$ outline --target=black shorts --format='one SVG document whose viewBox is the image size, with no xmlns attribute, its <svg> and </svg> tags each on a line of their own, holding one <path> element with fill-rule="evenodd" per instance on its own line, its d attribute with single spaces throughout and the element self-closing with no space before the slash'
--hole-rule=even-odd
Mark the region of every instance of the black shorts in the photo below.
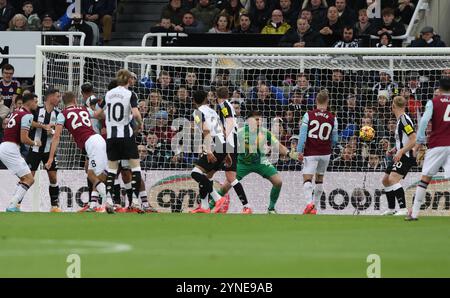
<svg viewBox="0 0 450 298">
<path fill-rule="evenodd" d="M 27 156 L 26 161 L 31 171 L 37 171 L 41 162 L 44 166 L 46 164 L 49 158 L 49 152 L 45 153 L 30 151 Z M 57 164 L 55 160 L 56 159 L 54 159 L 50 169 L 48 169 L 44 168 L 48 171 L 56 171 L 57 169 Z"/>
<path fill-rule="evenodd" d="M 209 163 L 207 159 L 207 155 L 203 153 L 200 157 L 194 164 L 202 168 L 207 172 L 213 171 L 211 170 L 217 171 L 221 170 L 223 168 L 225 159 L 227 155 L 226 153 L 219 153 L 213 152 L 214 156 L 216 157 L 217 161 L 213 163 Z"/>
<path fill-rule="evenodd" d="M 416 165 L 416 162 L 414 158 L 408 157 L 404 155 L 403 155 L 399 162 L 396 163 L 392 161 L 388 166 L 385 172 L 386 174 L 390 174 L 391 172 L 395 172 L 405 177 L 411 168 Z"/>
<path fill-rule="evenodd" d="M 107 139 L 106 143 L 107 145 L 107 156 L 109 161 L 127 160 L 132 159 L 139 159 L 138 149 L 134 138 L 114 138 L 112 139 Z"/>
<path fill-rule="evenodd" d="M 229 153 L 230 157 L 231 157 L 232 163 L 231 165 L 227 167 L 224 163 L 223 167 L 223 170 L 226 172 L 230 171 L 231 172 L 236 172 L 237 170 L 237 153 Z"/>
</svg>

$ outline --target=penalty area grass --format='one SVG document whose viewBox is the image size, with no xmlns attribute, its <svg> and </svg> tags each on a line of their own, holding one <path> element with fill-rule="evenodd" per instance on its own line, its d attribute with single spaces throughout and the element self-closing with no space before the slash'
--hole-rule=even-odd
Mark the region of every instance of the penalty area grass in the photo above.
<svg viewBox="0 0 450 298">
<path fill-rule="evenodd" d="M 203 214 L 132 214 L 22 213 L 18 214 L 0 213 L 0 277 L 65 277 L 68 266 L 67 257 L 71 254 L 79 254 L 81 262 L 81 277 L 309 277 L 367 277 L 368 255 L 377 254 L 380 258 L 381 277 L 450 277 L 450 217 L 423 217 L 417 222 L 405 222 L 403 218 L 367 216 L 311 216 L 289 215 L 225 215 Z"/>
</svg>

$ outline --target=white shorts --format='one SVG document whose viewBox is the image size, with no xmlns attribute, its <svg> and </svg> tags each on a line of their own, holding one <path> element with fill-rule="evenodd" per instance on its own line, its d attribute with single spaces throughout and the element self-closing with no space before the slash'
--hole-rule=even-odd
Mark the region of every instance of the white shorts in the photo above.
<svg viewBox="0 0 450 298">
<path fill-rule="evenodd" d="M 445 178 L 450 178 L 450 146 L 446 146 L 444 147 L 436 147 L 428 150 L 426 153 L 422 170 L 422 175 L 431 177 L 437 174 L 442 166 L 445 172 Z"/>
<path fill-rule="evenodd" d="M 320 175 L 324 175 L 328 166 L 330 159 L 331 155 L 323 155 L 319 156 L 308 156 L 304 157 L 304 161 L 303 174 L 310 175 L 318 174 Z"/>
<path fill-rule="evenodd" d="M 4 142 L 0 144 L 0 159 L 7 168 L 11 172 L 15 175 L 20 178 L 26 175 L 31 173 L 30 169 L 25 160 L 22 156 L 20 152 L 20 148 L 17 144 L 10 142 Z"/>
<path fill-rule="evenodd" d="M 101 174 L 106 172 L 107 168 L 107 162 L 106 143 L 101 135 L 96 134 L 89 137 L 85 144 L 85 149 L 89 160 L 88 165 L 88 169 L 93 171 L 97 176 Z"/>
</svg>

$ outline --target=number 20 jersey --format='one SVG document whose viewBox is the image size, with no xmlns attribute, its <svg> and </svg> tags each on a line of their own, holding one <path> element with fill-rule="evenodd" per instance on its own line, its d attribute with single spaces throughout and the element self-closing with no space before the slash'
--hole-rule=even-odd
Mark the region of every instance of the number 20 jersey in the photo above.
<svg viewBox="0 0 450 298">
<path fill-rule="evenodd" d="M 308 132 L 304 150 L 304 156 L 317 156 L 328 155 L 332 153 L 332 132 L 335 128 L 336 120 L 335 116 L 329 111 L 325 111 L 318 109 L 307 112 L 307 117 Z"/>
<path fill-rule="evenodd" d="M 92 127 L 90 119 L 90 115 L 86 107 L 74 106 L 70 106 L 65 108 L 62 112 L 58 114 L 57 124 L 64 125 L 73 137 L 75 142 L 80 149 L 84 149 L 86 141 L 92 136 L 96 134 Z"/>
</svg>

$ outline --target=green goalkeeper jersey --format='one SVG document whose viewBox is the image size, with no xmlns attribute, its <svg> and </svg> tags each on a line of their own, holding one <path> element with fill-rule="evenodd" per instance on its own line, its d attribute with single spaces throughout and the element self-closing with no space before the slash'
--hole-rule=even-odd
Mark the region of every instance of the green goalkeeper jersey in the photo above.
<svg viewBox="0 0 450 298">
<path fill-rule="evenodd" d="M 256 132 L 251 132 L 247 123 L 244 127 L 238 130 L 238 136 L 239 140 L 244 142 L 245 153 L 238 153 L 238 163 L 245 164 L 259 164 L 268 162 L 265 151 L 266 145 L 275 145 L 279 143 L 278 139 L 268 130 L 265 128 L 258 128 Z"/>
</svg>

